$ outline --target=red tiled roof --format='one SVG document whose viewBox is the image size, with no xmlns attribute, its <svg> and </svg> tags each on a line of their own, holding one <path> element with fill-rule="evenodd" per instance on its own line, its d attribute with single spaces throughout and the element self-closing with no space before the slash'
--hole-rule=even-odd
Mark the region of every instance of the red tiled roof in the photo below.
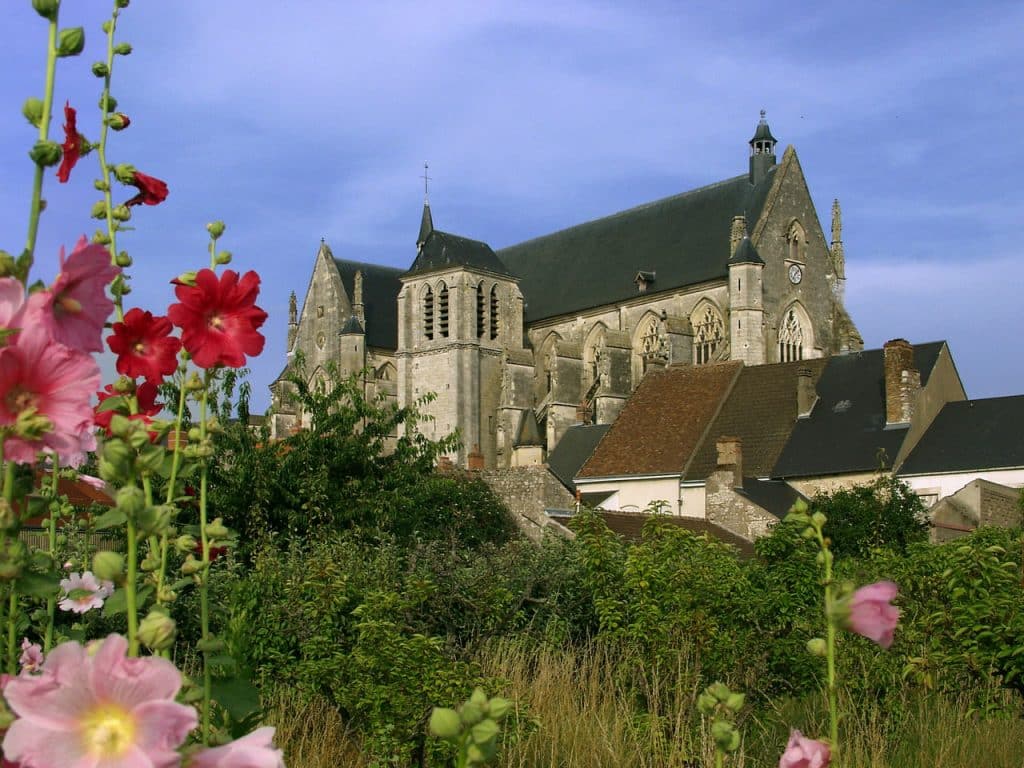
<svg viewBox="0 0 1024 768">
<path fill-rule="evenodd" d="M 751 557 L 755 554 L 753 543 L 720 526 L 705 519 L 661 514 L 660 519 L 667 523 L 685 529 L 697 535 L 704 535 L 735 547 L 739 551 L 740 557 Z M 642 530 L 647 521 L 655 516 L 650 514 L 597 510 L 597 512 L 612 531 L 630 542 L 638 542 L 642 540 Z M 574 527 L 572 517 L 558 519 L 571 529 Z"/>
<path fill-rule="evenodd" d="M 683 473 L 743 366 L 741 362 L 731 361 L 711 365 L 699 366 L 687 365 L 649 372 L 629 399 L 619 416 L 580 471 L 578 477 L 585 478 L 631 475 Z"/>
</svg>

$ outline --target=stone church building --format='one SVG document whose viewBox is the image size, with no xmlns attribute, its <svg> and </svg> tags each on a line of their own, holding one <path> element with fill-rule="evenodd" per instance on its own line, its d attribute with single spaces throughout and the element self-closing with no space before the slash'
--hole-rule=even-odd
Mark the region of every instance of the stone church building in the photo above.
<svg viewBox="0 0 1024 768">
<path fill-rule="evenodd" d="M 819 222 L 795 149 L 789 146 L 777 161 L 776 142 L 763 115 L 749 144 L 749 166 L 741 175 L 495 251 L 486 243 L 437 229 L 427 202 L 409 268 L 405 270 L 335 258 L 327 244 L 321 243 L 300 313 L 293 293 L 289 321 L 289 363 L 272 386 L 272 433 L 280 435 L 301 426 L 303 417 L 289 401 L 286 377 L 300 351 L 304 373 L 314 385 L 324 380 L 332 364 L 343 374 L 367 369 L 366 390 L 405 406 L 417 403 L 428 418 L 421 427 L 432 438 L 458 431 L 463 446 L 450 459 L 462 467 L 497 468 L 539 464 L 573 424 L 611 422 L 647 371 L 674 363 L 698 365 L 737 359 L 749 365 L 809 359 L 862 348 L 862 339 L 842 304 L 845 273 L 839 203 L 833 203 L 829 238 Z"/>
</svg>

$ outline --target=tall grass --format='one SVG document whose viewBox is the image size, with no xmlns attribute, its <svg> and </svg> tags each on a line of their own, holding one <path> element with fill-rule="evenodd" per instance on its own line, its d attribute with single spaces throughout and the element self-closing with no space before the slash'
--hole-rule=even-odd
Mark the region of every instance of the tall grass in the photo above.
<svg viewBox="0 0 1024 768">
<path fill-rule="evenodd" d="M 504 768 L 682 768 L 713 765 L 713 743 L 695 712 L 695 698 L 700 688 L 697 665 L 684 654 L 671 665 L 654 668 L 627 654 L 592 645 L 582 649 L 530 648 L 512 643 L 496 643 L 480 650 L 477 657 L 487 671 L 508 683 L 501 694 L 516 701 L 521 715 L 506 722 L 506 740 L 497 763 Z M 842 768 L 1021 768 L 1024 764 L 1024 722 L 1020 717 L 1020 701 L 998 693 L 1007 714 L 980 716 L 972 712 L 969 694 L 951 698 L 903 687 L 883 700 L 844 703 Z M 285 748 L 288 768 L 362 767 L 369 764 L 360 754 L 358 740 L 327 701 L 303 699 L 284 689 L 267 700 L 268 722 L 278 726 L 278 743 Z M 827 710 L 821 698 L 778 700 L 744 713 L 739 724 L 745 739 L 740 751 L 726 763 L 735 768 L 775 768 L 792 726 L 816 737 L 827 732 Z"/>
</svg>

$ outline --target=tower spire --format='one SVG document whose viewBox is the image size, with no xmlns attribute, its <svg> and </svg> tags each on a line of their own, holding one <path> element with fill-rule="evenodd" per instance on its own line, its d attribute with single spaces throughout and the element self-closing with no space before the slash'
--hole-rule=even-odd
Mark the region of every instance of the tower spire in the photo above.
<svg viewBox="0 0 1024 768">
<path fill-rule="evenodd" d="M 766 120 L 766 112 L 763 108 L 760 112 L 760 119 L 754 135 L 749 141 L 750 155 L 749 180 L 751 184 L 756 184 L 763 180 L 769 171 L 776 163 L 775 148 L 777 141 L 771 132 Z"/>
<path fill-rule="evenodd" d="M 833 200 L 832 211 L 832 220 L 831 224 L 832 238 L 830 246 L 830 250 L 836 275 L 837 281 L 841 281 L 845 280 L 845 257 L 842 239 L 842 229 L 841 208 L 838 198 Z"/>
<path fill-rule="evenodd" d="M 428 186 L 430 178 L 428 174 L 429 165 L 424 161 L 424 173 L 422 177 L 424 181 L 424 188 L 425 196 L 420 228 L 416 243 L 418 252 L 421 250 L 428 237 L 434 229 L 429 202 L 429 188 Z"/>
</svg>

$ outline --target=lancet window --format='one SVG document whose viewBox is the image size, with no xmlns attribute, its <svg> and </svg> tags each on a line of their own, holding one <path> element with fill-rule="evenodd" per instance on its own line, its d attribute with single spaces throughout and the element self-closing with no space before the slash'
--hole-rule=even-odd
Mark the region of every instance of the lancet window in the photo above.
<svg viewBox="0 0 1024 768">
<path fill-rule="evenodd" d="M 694 361 L 697 365 L 710 363 L 717 359 L 717 355 L 723 343 L 724 329 L 721 317 L 713 307 L 707 305 L 697 317 L 697 322 L 693 323 L 694 331 Z"/>
</svg>

